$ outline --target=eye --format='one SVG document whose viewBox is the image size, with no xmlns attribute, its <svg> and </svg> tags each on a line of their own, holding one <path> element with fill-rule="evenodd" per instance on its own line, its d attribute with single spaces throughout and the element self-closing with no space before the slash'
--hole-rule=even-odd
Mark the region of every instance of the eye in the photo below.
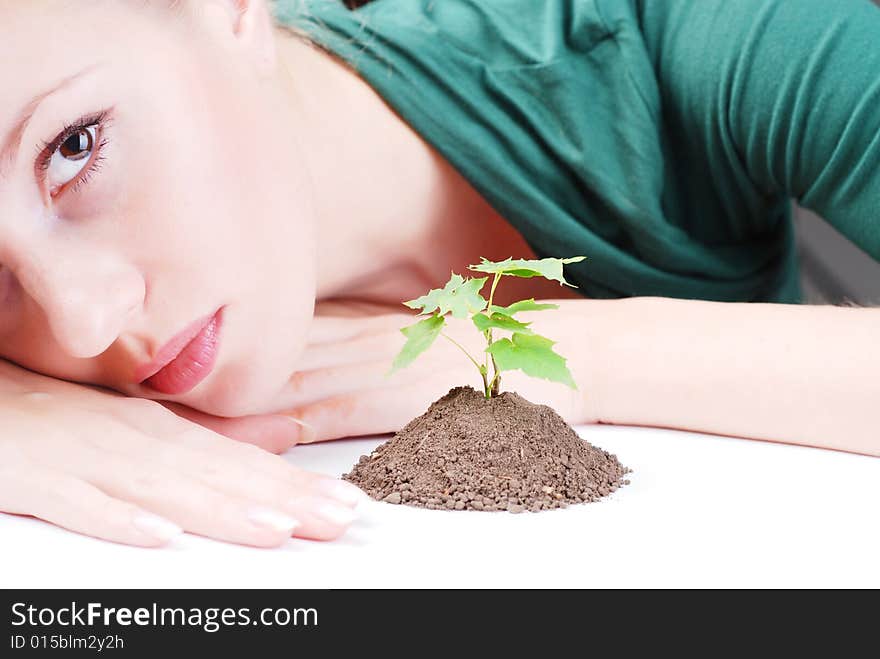
<svg viewBox="0 0 880 659">
<path fill-rule="evenodd" d="M 88 164 L 95 149 L 96 145 L 97 126 L 87 126 L 79 129 L 64 140 L 57 148 L 52 155 L 47 166 L 46 174 L 48 187 L 52 190 L 58 189 L 76 178 Z"/>
</svg>

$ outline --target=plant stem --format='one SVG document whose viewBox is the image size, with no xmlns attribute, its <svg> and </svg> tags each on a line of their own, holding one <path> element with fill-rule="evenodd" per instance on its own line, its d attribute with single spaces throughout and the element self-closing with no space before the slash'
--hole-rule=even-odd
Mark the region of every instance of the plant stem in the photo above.
<svg viewBox="0 0 880 659">
<path fill-rule="evenodd" d="M 488 386 L 486 376 L 486 372 L 476 360 L 472 357 L 468 351 L 457 342 L 446 334 L 441 331 L 441 335 L 443 336 L 459 348 L 471 361 L 477 368 L 481 375 L 483 381 L 484 387 L 484 391 L 488 389 Z"/>
<path fill-rule="evenodd" d="M 483 393 L 487 399 L 492 397 L 493 394 L 497 395 L 500 384 L 500 376 L 493 356 L 488 351 L 486 352 L 485 371 L 488 374 L 488 366 L 491 356 L 491 360 L 494 371 L 491 387 L 487 384 Z M 497 285 L 501 278 L 502 273 L 495 273 L 490 292 L 487 309 L 491 317 L 491 307 L 493 304 L 494 293 Z M 492 329 L 490 328 L 485 331 L 485 336 L 487 340 L 487 348 L 492 344 Z"/>
</svg>

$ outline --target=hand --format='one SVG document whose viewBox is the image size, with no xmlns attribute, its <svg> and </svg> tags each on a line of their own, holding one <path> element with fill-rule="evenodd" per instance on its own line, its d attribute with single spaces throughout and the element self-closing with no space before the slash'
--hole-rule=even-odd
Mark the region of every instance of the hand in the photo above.
<svg viewBox="0 0 880 659">
<path fill-rule="evenodd" d="M 313 429 L 311 436 L 301 439 L 299 443 L 395 432 L 426 411 L 430 404 L 456 386 L 469 385 L 482 392 L 482 379 L 476 367 L 458 347 L 442 336 L 410 365 L 385 378 L 406 339 L 399 330 L 416 322 L 418 316 L 404 307 L 340 300 L 318 302 L 308 344 L 298 368 L 281 397 L 284 413 L 299 418 Z M 515 391 L 533 403 L 551 405 L 569 424 L 593 423 L 596 419 L 589 354 L 592 349 L 588 336 L 586 300 L 554 299 L 541 301 L 559 304 L 560 309 L 520 313 L 518 319 L 532 323 L 535 331 L 557 342 L 553 349 L 565 358 L 579 389 L 573 390 L 565 385 L 528 376 L 520 371 L 502 372 L 501 391 Z M 469 319 L 463 320 L 447 316 L 447 325 L 443 332 L 462 346 L 480 363 L 485 359 L 485 339 Z M 509 335 L 495 330 L 500 337 Z"/>
<path fill-rule="evenodd" d="M 161 405 L 182 417 L 232 439 L 254 445 L 275 454 L 282 454 L 300 441 L 303 428 L 290 418 L 282 415 L 253 415 L 237 417 L 222 417 L 213 415 L 176 402 L 156 401 Z"/>
<path fill-rule="evenodd" d="M 262 547 L 278 546 L 292 535 L 316 539 L 334 539 L 343 533 L 354 517 L 352 507 L 365 495 L 349 483 L 296 469 L 282 459 L 246 443 L 237 442 L 182 418 L 155 402 L 42 376 L 0 360 L 0 512 L 34 516 L 74 531 L 109 540 L 139 546 L 160 546 L 182 530 L 220 540 Z"/>
</svg>

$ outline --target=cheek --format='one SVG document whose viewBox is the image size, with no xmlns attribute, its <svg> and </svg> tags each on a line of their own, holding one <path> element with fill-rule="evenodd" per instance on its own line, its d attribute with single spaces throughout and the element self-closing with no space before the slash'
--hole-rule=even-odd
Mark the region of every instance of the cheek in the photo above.
<svg viewBox="0 0 880 659">
<path fill-rule="evenodd" d="M 12 294 L 12 285 L 14 277 L 11 271 L 7 268 L 1 265 L 0 266 L 0 318 L 2 316 L 4 309 L 8 308 Z"/>
<path fill-rule="evenodd" d="M 0 265 L 0 356 L 2 356 L 4 348 L 8 345 L 7 333 L 14 325 L 15 317 L 13 311 L 17 303 L 14 291 L 14 275 L 6 268 Z"/>
<path fill-rule="evenodd" d="M 116 209 L 122 222 L 129 224 L 134 239 L 149 244 L 170 254 L 175 254 L 194 264 L 228 258 L 235 252 L 236 240 L 241 238 L 235 220 L 241 213 L 237 184 L 230 168 L 222 167 L 211 143 L 211 137 L 185 126 L 155 123 L 140 131 L 131 144 L 133 155 L 125 167 L 125 194 L 118 196 Z"/>
<path fill-rule="evenodd" d="M 78 186 L 65 191 L 56 197 L 53 203 L 56 214 L 63 220 L 87 226 L 89 222 L 115 212 L 123 202 L 129 183 L 138 179 L 138 173 L 132 163 L 124 161 L 124 155 L 110 140 L 100 152 L 101 161 L 96 170 L 90 173 L 88 181 Z"/>
<path fill-rule="evenodd" d="M 16 318 L 3 330 L 2 312 L 0 312 L 0 356 L 35 372 L 60 379 L 97 384 L 103 384 L 97 361 L 92 359 L 77 359 L 65 354 L 64 350 L 56 343 L 50 329 L 46 324 L 43 316 L 31 306 L 33 303 L 22 298 L 23 303 L 17 306 Z"/>
</svg>

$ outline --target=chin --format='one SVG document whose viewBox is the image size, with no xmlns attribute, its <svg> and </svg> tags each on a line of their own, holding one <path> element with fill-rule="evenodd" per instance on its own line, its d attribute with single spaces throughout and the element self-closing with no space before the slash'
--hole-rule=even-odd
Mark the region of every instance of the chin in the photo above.
<svg viewBox="0 0 880 659">
<path fill-rule="evenodd" d="M 230 305 L 224 313 L 224 329 L 221 333 L 220 351 L 214 371 L 180 402 L 198 410 L 218 416 L 233 417 L 275 413 L 279 408 L 279 396 L 288 382 L 305 343 L 305 333 L 288 331 L 265 332 L 265 327 L 300 328 L 309 323 L 312 309 L 307 309 L 306 313 L 284 314 L 275 309 L 251 309 L 241 305 Z"/>
<path fill-rule="evenodd" d="M 238 417 L 272 412 L 271 405 L 285 381 L 281 375 L 273 377 L 278 368 L 277 362 L 271 367 L 266 364 L 249 363 L 245 365 L 232 364 L 219 368 L 205 383 L 205 391 L 190 405 L 210 414 L 227 417 Z"/>
</svg>

